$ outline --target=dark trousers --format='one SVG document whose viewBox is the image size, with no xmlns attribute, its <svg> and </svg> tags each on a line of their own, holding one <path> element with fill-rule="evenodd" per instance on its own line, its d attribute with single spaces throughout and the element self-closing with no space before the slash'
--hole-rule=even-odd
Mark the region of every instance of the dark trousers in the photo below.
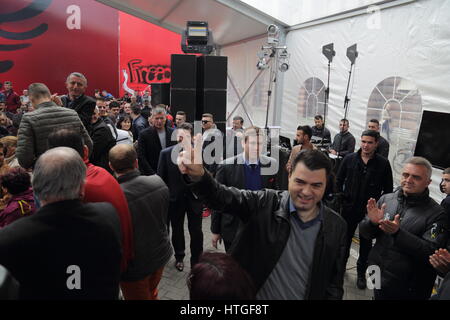
<svg viewBox="0 0 450 320">
<path fill-rule="evenodd" d="M 368 265 L 368 258 L 370 251 L 372 247 L 372 241 L 365 238 L 360 235 L 359 238 L 360 243 L 359 250 L 359 257 L 357 261 L 357 272 L 358 276 L 364 276 Z M 347 238 L 346 257 L 345 262 L 347 262 L 350 252 L 351 245 L 353 236 L 359 223 L 363 219 L 355 219 L 352 217 L 344 213 L 343 217 L 347 223 Z"/>
<path fill-rule="evenodd" d="M 185 253 L 184 219 L 187 214 L 188 224 L 188 228 L 190 236 L 191 261 L 191 266 L 198 262 L 200 256 L 203 251 L 202 213 L 202 206 L 198 203 L 192 203 L 191 199 L 186 198 L 175 202 L 170 202 L 169 207 L 169 221 L 172 228 L 172 244 L 174 249 L 176 261 L 184 261 Z"/>
</svg>

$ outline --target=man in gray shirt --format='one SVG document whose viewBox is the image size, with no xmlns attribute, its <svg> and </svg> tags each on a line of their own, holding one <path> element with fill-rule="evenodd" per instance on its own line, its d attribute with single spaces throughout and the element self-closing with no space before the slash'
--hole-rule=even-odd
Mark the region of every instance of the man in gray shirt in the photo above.
<svg viewBox="0 0 450 320">
<path fill-rule="evenodd" d="M 277 191 L 269 189 L 258 191 L 241 190 L 220 185 L 201 164 L 201 137 L 197 136 L 193 153 L 187 144 L 177 161 L 185 181 L 195 195 L 213 209 L 223 209 L 239 217 L 244 225 L 243 229 L 230 251 L 232 255 L 249 274 L 253 279 L 259 299 L 310 299 L 314 300 L 333 299 L 342 299 L 343 289 L 346 223 L 339 215 L 322 204 L 321 200 L 325 192 L 327 178 L 331 171 L 331 163 L 327 156 L 318 150 L 306 150 L 300 153 L 294 158 L 290 174 L 288 191 Z"/>
</svg>

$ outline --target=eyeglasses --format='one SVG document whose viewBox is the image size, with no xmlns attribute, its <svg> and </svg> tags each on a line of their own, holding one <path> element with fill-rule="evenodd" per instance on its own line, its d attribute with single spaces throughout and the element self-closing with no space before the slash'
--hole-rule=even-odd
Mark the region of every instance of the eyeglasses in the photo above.
<svg viewBox="0 0 450 320">
<path fill-rule="evenodd" d="M 206 123 L 211 122 L 213 121 L 206 120 L 202 120 L 203 125 L 204 124 L 208 124 Z"/>
</svg>

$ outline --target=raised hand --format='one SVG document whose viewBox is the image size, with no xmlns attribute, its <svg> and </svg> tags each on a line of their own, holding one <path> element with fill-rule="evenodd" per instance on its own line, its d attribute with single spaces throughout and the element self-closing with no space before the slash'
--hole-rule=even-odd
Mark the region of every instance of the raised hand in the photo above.
<svg viewBox="0 0 450 320">
<path fill-rule="evenodd" d="M 56 94 L 58 93 L 54 94 L 51 97 L 51 101 L 52 101 L 59 106 L 62 106 L 63 104 L 61 98 Z"/>
<path fill-rule="evenodd" d="M 367 206 L 367 210 L 368 218 L 375 224 L 379 224 L 380 222 L 384 217 L 384 212 L 386 207 L 386 203 L 382 205 L 381 209 L 378 209 L 376 201 L 373 197 L 368 200 Z"/>
<path fill-rule="evenodd" d="M 397 213 L 394 218 L 394 221 L 386 220 L 384 220 L 380 221 L 379 225 L 380 229 L 386 233 L 390 234 L 394 234 L 399 230 L 400 226 L 400 217 Z"/>
<path fill-rule="evenodd" d="M 177 160 L 179 169 L 182 174 L 187 174 L 193 180 L 199 180 L 203 176 L 204 172 L 203 164 L 202 159 L 202 135 L 198 133 L 194 140 L 194 147 L 192 148 L 190 139 L 185 139 L 181 142 L 183 150 L 179 155 Z"/>
</svg>

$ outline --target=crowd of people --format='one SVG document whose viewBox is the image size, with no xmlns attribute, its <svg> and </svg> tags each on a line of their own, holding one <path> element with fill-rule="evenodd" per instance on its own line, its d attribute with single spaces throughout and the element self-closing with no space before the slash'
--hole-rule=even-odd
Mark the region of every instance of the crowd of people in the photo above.
<svg viewBox="0 0 450 320">
<path fill-rule="evenodd" d="M 244 118 L 234 116 L 232 128 L 223 133 L 216 127 L 213 114 L 204 113 L 201 120 L 202 133 L 197 135 L 185 112 L 179 111 L 173 116 L 168 105 L 152 105 L 150 94 L 126 96 L 117 99 L 105 90 L 95 90 L 95 97 L 86 96 L 87 80 L 83 74 L 74 71 L 66 79 L 67 95 L 54 95 L 44 83 L 32 83 L 19 97 L 8 80 L 0 94 L 0 265 L 6 268 L 19 284 L 18 297 L 24 299 L 103 299 L 158 300 L 158 285 L 166 267 L 184 271 L 185 247 L 184 221 L 187 216 L 191 255 L 189 259 L 191 270 L 186 283 L 192 299 L 263 299 L 267 300 L 342 299 L 344 276 L 355 232 L 359 228 L 359 251 L 356 287 L 364 290 L 369 282 L 374 286 L 374 299 L 430 299 L 437 275 L 444 278 L 436 298 L 450 299 L 450 263 L 449 221 L 450 213 L 450 168 L 443 171 L 441 191 L 447 195 L 440 205 L 430 197 L 428 187 L 431 182 L 432 166 L 425 158 L 413 157 L 405 161 L 398 187 L 395 191 L 389 156 L 389 142 L 381 136 L 379 119 L 371 119 L 358 140 L 349 132 L 349 119 L 342 119 L 333 141 L 321 115 L 315 117 L 313 126 L 301 124 L 297 129 L 293 146 L 285 163 L 267 153 L 265 147 L 266 132 L 257 126 L 244 127 Z M 203 218 L 211 212 L 212 245 L 216 248 L 223 242 L 226 253 L 204 252 Z M 288 180 L 287 188 L 280 185 L 280 174 Z M 176 264 L 167 266 L 173 254 Z"/>
</svg>

